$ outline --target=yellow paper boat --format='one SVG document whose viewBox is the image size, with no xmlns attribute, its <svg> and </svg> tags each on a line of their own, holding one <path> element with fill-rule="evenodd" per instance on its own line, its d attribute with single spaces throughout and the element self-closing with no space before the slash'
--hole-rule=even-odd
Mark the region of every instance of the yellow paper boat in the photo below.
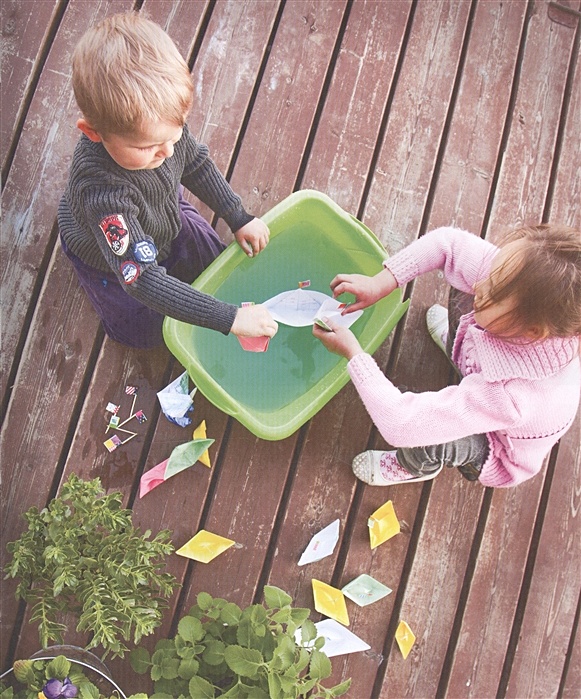
<svg viewBox="0 0 581 699">
<path fill-rule="evenodd" d="M 178 554 L 206 564 L 236 543 L 231 540 L 204 530 L 201 530 L 176 552 Z"/>
<path fill-rule="evenodd" d="M 368 521 L 371 549 L 375 548 L 400 532 L 400 525 L 394 510 L 391 499 L 375 511 L 370 517 Z"/>
<path fill-rule="evenodd" d="M 395 636 L 397 642 L 404 659 L 406 659 L 410 652 L 415 642 L 416 638 L 409 626 L 405 621 L 401 620 L 397 628 Z"/>
<path fill-rule="evenodd" d="M 195 429 L 193 433 L 193 439 L 207 439 L 206 427 L 206 423 L 204 419 Z M 211 468 L 211 464 L 210 460 L 209 451 L 207 450 L 197 459 L 209 468 Z"/>
<path fill-rule="evenodd" d="M 343 624 L 349 626 L 349 619 L 344 595 L 340 590 L 316 579 L 312 579 L 312 583 L 315 609 L 322 614 Z"/>
</svg>

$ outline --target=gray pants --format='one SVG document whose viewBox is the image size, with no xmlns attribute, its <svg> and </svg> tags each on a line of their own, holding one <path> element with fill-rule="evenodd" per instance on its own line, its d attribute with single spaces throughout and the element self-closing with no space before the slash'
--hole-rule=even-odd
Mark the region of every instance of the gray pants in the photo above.
<svg viewBox="0 0 581 699">
<path fill-rule="evenodd" d="M 485 434 L 478 434 L 441 444 L 421 447 L 403 448 L 397 449 L 397 457 L 399 464 L 414 476 L 427 475 L 436 471 L 443 465 L 457 469 L 468 480 L 477 480 L 483 465 L 488 457 L 489 449 L 488 440 Z M 473 303 L 473 296 L 451 288 L 448 303 L 448 313 L 449 327 L 447 343 L 447 354 L 451 358 L 452 349 L 459 322 L 461 316 L 471 311 Z"/>
</svg>

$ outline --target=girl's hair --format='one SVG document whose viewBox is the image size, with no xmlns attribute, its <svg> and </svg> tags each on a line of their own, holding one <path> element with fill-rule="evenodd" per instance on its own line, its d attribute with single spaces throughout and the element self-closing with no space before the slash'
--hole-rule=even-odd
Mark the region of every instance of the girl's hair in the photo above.
<svg viewBox="0 0 581 699">
<path fill-rule="evenodd" d="M 90 126 L 102 136 L 110 134 L 123 135 L 139 130 L 146 121 L 164 121 L 182 125 L 193 103 L 193 87 L 188 66 L 173 42 L 160 26 L 134 12 L 110 16 L 86 32 L 74 50 L 72 62 L 72 83 L 77 104 Z"/>
<path fill-rule="evenodd" d="M 495 275 L 487 296 L 486 307 L 511 297 L 515 303 L 513 310 L 503 320 L 509 327 L 511 336 L 532 334 L 534 340 L 544 337 L 571 337 L 581 334 L 581 231 L 562 225 L 543 224 L 536 226 L 527 226 L 513 230 L 504 238 L 501 247 L 515 241 L 523 241 L 505 262 L 508 273 Z"/>
</svg>

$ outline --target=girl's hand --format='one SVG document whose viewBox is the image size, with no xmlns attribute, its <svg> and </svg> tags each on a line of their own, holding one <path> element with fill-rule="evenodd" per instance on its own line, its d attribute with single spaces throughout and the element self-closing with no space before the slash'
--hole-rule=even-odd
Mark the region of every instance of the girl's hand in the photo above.
<svg viewBox="0 0 581 699">
<path fill-rule="evenodd" d="M 241 248 L 249 257 L 253 257 L 265 248 L 269 241 L 270 232 L 266 224 L 260 218 L 254 218 L 234 233 L 235 238 Z"/>
<path fill-rule="evenodd" d="M 239 308 L 236 315 L 230 332 L 235 335 L 242 337 L 260 337 L 267 336 L 271 338 L 275 335 L 278 329 L 278 325 L 264 306 L 260 305 L 253 305 Z"/>
<path fill-rule="evenodd" d="M 339 274 L 332 281 L 330 285 L 335 298 L 341 294 L 347 292 L 352 294 L 356 297 L 356 301 L 348 305 L 342 314 L 345 314 L 366 308 L 375 303 L 396 289 L 398 285 L 396 279 L 388 269 L 384 269 L 376 275 L 372 277 L 359 274 Z"/>
<path fill-rule="evenodd" d="M 326 349 L 349 360 L 355 355 L 364 352 L 359 342 L 351 330 L 347 328 L 339 326 L 330 320 L 324 318 L 324 322 L 332 329 L 329 331 L 325 330 L 316 324 L 313 327 L 313 335 L 322 342 Z"/>
</svg>

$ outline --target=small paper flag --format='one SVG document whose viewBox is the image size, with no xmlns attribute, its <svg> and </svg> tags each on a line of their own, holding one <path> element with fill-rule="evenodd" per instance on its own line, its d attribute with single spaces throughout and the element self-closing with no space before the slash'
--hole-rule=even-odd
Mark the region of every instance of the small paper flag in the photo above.
<svg viewBox="0 0 581 699">
<path fill-rule="evenodd" d="M 109 402 L 106 407 L 106 411 L 113 413 L 113 415 L 116 415 L 120 408 L 120 406 L 115 404 L 111 402 Z"/>
<path fill-rule="evenodd" d="M 379 582 L 367 574 L 362 574 L 342 588 L 344 595 L 360 606 L 366 606 L 386 596 L 392 592 L 390 588 Z"/>
<path fill-rule="evenodd" d="M 187 557 L 200 562 L 207 563 L 235 544 L 234 541 L 212 533 L 205 530 L 200 530 L 196 535 L 189 540 L 186 544 L 176 551 L 177 554 Z"/>
<path fill-rule="evenodd" d="M 133 395 L 137 393 L 138 389 L 137 387 L 128 385 L 125 388 L 125 393 L 128 395 Z"/>
<path fill-rule="evenodd" d="M 315 609 L 321 613 L 349 627 L 349 619 L 344 596 L 340 590 L 316 579 L 312 579 L 312 584 Z"/>
<path fill-rule="evenodd" d="M 395 636 L 397 642 L 404 659 L 407 658 L 415 642 L 416 638 L 408 625 L 405 621 L 401 620 L 397 628 Z"/>
<path fill-rule="evenodd" d="M 120 418 L 116 415 L 113 415 L 110 420 L 109 425 L 110 428 L 114 428 L 118 426 L 120 422 Z"/>
<path fill-rule="evenodd" d="M 370 517 L 368 521 L 371 549 L 375 548 L 400 532 L 400 525 L 394 510 L 391 499 L 375 511 Z"/>
<path fill-rule="evenodd" d="M 140 410 L 136 412 L 134 416 L 140 424 L 141 424 L 147 421 L 147 419 L 145 415 L 142 410 Z"/>
<path fill-rule="evenodd" d="M 193 440 L 207 440 L 206 424 L 205 419 L 194 429 L 193 436 Z M 205 465 L 209 468 L 211 468 L 211 463 L 208 448 L 198 457 L 198 461 Z"/>
<path fill-rule="evenodd" d="M 114 435 L 109 439 L 107 440 L 103 443 L 109 452 L 113 452 L 116 448 L 122 444 L 122 443 L 118 436 Z"/>
</svg>

